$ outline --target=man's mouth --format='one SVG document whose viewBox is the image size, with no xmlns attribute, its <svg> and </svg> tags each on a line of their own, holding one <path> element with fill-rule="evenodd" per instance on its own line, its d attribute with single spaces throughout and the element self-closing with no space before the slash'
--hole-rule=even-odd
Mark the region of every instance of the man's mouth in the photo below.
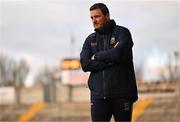
<svg viewBox="0 0 180 122">
<path fill-rule="evenodd" d="M 96 24 L 95 22 L 94 26 L 98 26 L 97 22 Z"/>
</svg>

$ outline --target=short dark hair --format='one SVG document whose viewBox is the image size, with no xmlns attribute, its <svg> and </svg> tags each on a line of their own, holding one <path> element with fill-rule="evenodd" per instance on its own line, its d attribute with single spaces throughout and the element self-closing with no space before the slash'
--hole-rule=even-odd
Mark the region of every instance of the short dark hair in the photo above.
<svg viewBox="0 0 180 122">
<path fill-rule="evenodd" d="M 109 10 L 105 4 L 103 3 L 95 3 L 95 4 L 91 6 L 89 10 L 91 11 L 96 9 L 100 9 L 104 15 L 109 14 Z"/>
</svg>

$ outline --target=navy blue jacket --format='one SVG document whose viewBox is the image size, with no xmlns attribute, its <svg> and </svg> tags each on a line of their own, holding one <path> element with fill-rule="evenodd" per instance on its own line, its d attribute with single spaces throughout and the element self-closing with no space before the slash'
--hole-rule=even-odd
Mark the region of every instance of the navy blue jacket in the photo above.
<svg viewBox="0 0 180 122">
<path fill-rule="evenodd" d="M 135 76 L 133 62 L 132 50 L 133 44 L 130 32 L 127 28 L 120 26 L 116 25 L 115 21 L 114 20 L 110 20 L 104 27 L 99 29 L 95 29 L 95 33 L 90 34 L 86 39 L 83 46 L 82 50 L 80 54 L 80 60 L 83 71 L 87 72 L 91 72 L 89 77 L 88 84 L 89 88 L 91 92 L 91 99 L 114 98 L 124 98 L 131 99 L 133 102 L 137 100 L 137 89 Z M 94 54 L 94 60 L 91 59 Z"/>
</svg>

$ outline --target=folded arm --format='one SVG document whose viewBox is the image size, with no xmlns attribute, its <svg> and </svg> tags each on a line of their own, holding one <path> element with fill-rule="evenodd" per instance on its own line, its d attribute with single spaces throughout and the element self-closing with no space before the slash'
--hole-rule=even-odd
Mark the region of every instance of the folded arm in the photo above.
<svg viewBox="0 0 180 122">
<path fill-rule="evenodd" d="M 125 59 L 126 57 L 127 54 L 128 56 L 128 52 L 131 51 L 133 44 L 132 40 L 131 35 L 128 29 L 125 29 L 123 34 L 122 36 L 118 38 L 118 42 L 116 46 L 115 44 L 115 47 L 111 49 L 103 51 L 101 51 L 95 54 L 95 57 L 94 57 L 96 61 L 103 61 L 108 63 L 109 62 L 114 62 L 112 63 L 116 62 L 115 63 L 123 60 L 127 60 Z"/>
<path fill-rule="evenodd" d="M 87 72 L 88 71 L 92 72 L 99 71 L 100 71 L 110 66 L 112 65 L 110 63 L 106 63 L 104 62 L 98 61 L 91 59 L 93 56 L 94 55 L 91 50 L 90 42 L 89 41 L 91 40 L 86 39 L 86 40 L 83 46 L 82 50 L 80 54 L 80 60 L 83 71 Z"/>
</svg>

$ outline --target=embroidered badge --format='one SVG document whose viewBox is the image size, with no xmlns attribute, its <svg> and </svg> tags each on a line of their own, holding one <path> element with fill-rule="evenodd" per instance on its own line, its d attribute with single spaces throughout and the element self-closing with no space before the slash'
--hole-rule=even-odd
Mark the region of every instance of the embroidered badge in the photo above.
<svg viewBox="0 0 180 122">
<path fill-rule="evenodd" d="M 115 45 L 116 41 L 115 37 L 113 37 L 115 36 L 111 37 L 110 42 L 111 45 Z"/>
<path fill-rule="evenodd" d="M 128 103 L 124 103 L 124 109 L 125 111 L 129 111 L 130 109 L 130 104 L 127 102 Z"/>
</svg>

